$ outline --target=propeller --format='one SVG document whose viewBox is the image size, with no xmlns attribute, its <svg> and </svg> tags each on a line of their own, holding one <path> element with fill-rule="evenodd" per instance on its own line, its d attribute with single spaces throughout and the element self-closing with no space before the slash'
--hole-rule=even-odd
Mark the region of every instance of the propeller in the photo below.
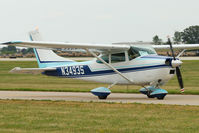
<svg viewBox="0 0 199 133">
<path fill-rule="evenodd" d="M 176 74 L 180 88 L 181 88 L 181 92 L 183 93 L 184 92 L 184 88 L 181 72 L 179 66 L 179 65 L 183 63 L 179 60 L 176 60 L 176 56 L 175 58 L 173 47 L 170 39 L 168 36 L 168 42 L 170 46 L 171 54 L 172 52 L 173 60 L 171 62 L 173 67 L 177 68 L 176 69 Z"/>
</svg>

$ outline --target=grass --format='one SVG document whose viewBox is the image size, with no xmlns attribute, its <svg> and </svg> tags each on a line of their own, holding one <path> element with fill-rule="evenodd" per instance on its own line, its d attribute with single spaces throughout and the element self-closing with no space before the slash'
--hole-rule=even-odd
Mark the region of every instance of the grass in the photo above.
<svg viewBox="0 0 199 133">
<path fill-rule="evenodd" d="M 118 133 L 145 132 L 149 133 L 156 132 L 170 132 L 174 133 L 185 132 L 198 132 L 199 130 L 198 121 L 199 123 L 199 106 L 185 106 L 169 105 L 137 104 L 104 103 L 89 103 L 75 102 L 53 101 L 34 101 L 12 100 L 0 100 L 0 132 L 15 132 L 22 133 L 27 132 L 31 133 L 36 132 L 65 132 L 70 133 L 75 132 L 82 133 L 91 133 L 95 132 L 100 133 L 107 133 L 111 132 Z"/>
<path fill-rule="evenodd" d="M 20 74 L 14 74 L 8 73 L 8 71 L 17 66 L 24 68 L 28 68 L 37 67 L 37 63 L 34 61 L 28 61 L 24 62 L 20 61 L 14 61 L 10 62 L 6 61 L 1 61 L 0 64 L 0 90 L 10 90 L 41 91 L 70 91 L 83 92 L 87 92 L 94 88 L 102 86 L 108 86 L 108 84 L 104 84 L 92 82 L 89 82 L 78 80 L 62 78 L 53 77 L 49 77 L 42 75 Z M 185 86 L 185 94 L 199 94 L 199 61 L 183 61 L 184 63 L 182 68 L 182 72 Z M 140 86 L 136 86 L 130 85 L 129 86 L 123 85 L 117 85 L 112 88 L 112 92 L 133 93 L 138 93 L 140 88 L 142 88 Z M 164 89 L 168 90 L 168 92 L 173 94 L 180 93 L 178 83 L 176 77 L 175 77 L 165 86 L 161 87 Z"/>
<path fill-rule="evenodd" d="M 198 132 L 199 128 L 198 124 L 199 120 L 199 106 L 188 106 L 166 105 L 142 104 L 135 103 L 133 104 L 109 103 L 77 102 L 51 101 L 36 101 L 14 100 L 0 100 L 0 132 L 14 132 L 22 133 L 27 132 L 31 133 L 38 132 L 64 132 L 71 133 L 75 132 L 82 133 L 91 133 L 95 132 L 100 133 L 106 133 L 113 132 L 115 133 L 148 132 L 146 133 L 155 132 Z M 0 61 L 0 90 L 23 90 L 30 91 L 28 90 L 37 91 L 81 91 L 86 92 L 96 87 L 103 86 L 109 86 L 105 84 L 69 79 L 52 77 L 48 77 L 43 75 L 15 74 L 8 73 L 9 70 L 17 66 L 26 68 L 31 67 L 38 67 L 35 61 L 19 62 L 21 61 L 14 62 Z M 199 61 L 184 61 L 182 71 L 185 84 L 186 94 L 199 94 Z M 117 85 L 112 88 L 112 92 L 137 92 L 141 88 L 138 86 L 131 86 Z M 176 78 L 173 78 L 166 86 L 162 87 L 172 93 L 179 93 L 179 87 Z"/>
</svg>

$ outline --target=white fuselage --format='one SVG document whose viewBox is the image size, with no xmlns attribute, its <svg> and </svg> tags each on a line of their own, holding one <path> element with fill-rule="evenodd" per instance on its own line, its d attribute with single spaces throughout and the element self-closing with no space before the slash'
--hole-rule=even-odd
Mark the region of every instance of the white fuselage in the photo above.
<svg viewBox="0 0 199 133">
<path fill-rule="evenodd" d="M 160 83 L 163 84 L 167 82 L 172 78 L 174 74 L 170 74 L 170 70 L 174 70 L 175 69 L 170 66 L 165 65 L 165 59 L 159 58 L 147 58 L 139 57 L 133 60 L 117 63 L 111 63 L 112 66 L 118 70 L 132 81 L 134 83 L 130 83 L 125 79 L 116 73 L 115 72 L 105 73 L 105 71 L 110 70 L 112 70 L 106 66 L 107 65 L 96 63 L 96 59 L 89 63 L 88 67 L 89 67 L 92 72 L 98 72 L 100 73 L 95 75 L 89 76 L 79 77 L 79 79 L 85 80 L 98 82 L 105 83 L 112 83 L 117 82 L 117 84 L 126 84 L 145 85 L 149 85 L 156 82 L 161 81 Z"/>
<path fill-rule="evenodd" d="M 92 81 L 111 84 L 117 82 L 117 84 L 124 84 L 145 85 L 162 85 L 169 81 L 174 75 L 175 71 L 174 73 L 169 72 L 172 70 L 176 70 L 169 65 L 166 65 L 165 62 L 166 59 L 173 59 L 170 57 L 154 55 L 149 55 L 145 56 L 141 56 L 129 61 L 129 60 L 123 61 L 125 62 L 110 63 L 111 65 L 128 78 L 133 82 L 130 82 L 119 75 L 104 64 L 102 63 L 98 63 L 96 58 L 91 61 L 81 62 L 76 62 L 69 64 L 65 66 L 57 66 L 58 70 L 57 71 L 61 77 L 70 78 L 74 78 L 88 81 Z"/>
</svg>

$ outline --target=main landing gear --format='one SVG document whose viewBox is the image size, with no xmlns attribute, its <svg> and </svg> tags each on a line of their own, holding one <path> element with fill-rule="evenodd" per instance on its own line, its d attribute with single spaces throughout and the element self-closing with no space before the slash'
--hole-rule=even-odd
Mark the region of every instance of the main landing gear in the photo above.
<svg viewBox="0 0 199 133">
<path fill-rule="evenodd" d="M 101 87 L 97 87 L 99 88 L 94 88 L 96 89 L 91 90 L 91 93 L 95 95 L 96 97 L 97 95 L 99 99 L 106 99 L 108 95 L 110 95 L 111 92 L 109 88 Z"/>
<path fill-rule="evenodd" d="M 164 98 L 168 93 L 166 90 L 160 88 L 156 88 L 152 86 L 148 86 L 148 87 L 141 88 L 140 91 L 142 93 L 145 95 L 147 95 L 148 98 L 156 98 L 160 100 L 163 100 Z M 106 99 L 108 96 L 109 95 L 111 94 L 111 90 L 109 88 L 110 88 L 116 84 L 116 83 L 113 84 L 108 87 L 108 88 L 104 87 L 99 87 L 92 90 L 91 89 L 91 93 L 95 95 L 96 97 L 97 95 L 99 99 Z"/>
<path fill-rule="evenodd" d="M 91 89 L 91 93 L 95 95 L 96 97 L 97 95 L 99 99 L 106 99 L 109 94 L 110 96 L 111 92 L 110 88 L 114 86 L 114 85 L 118 83 L 116 82 L 112 84 L 106 88 L 107 87 L 99 87 L 92 90 Z"/>
<path fill-rule="evenodd" d="M 160 100 L 163 100 L 164 98 L 168 93 L 166 90 L 160 88 L 156 88 L 152 86 L 148 86 L 150 87 L 141 88 L 140 91 L 142 94 L 147 95 L 148 98 L 155 98 L 155 97 Z"/>
</svg>

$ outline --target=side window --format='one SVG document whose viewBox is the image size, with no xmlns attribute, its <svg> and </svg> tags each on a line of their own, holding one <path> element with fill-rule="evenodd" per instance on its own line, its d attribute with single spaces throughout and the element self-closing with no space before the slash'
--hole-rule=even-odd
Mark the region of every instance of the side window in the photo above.
<svg viewBox="0 0 199 133">
<path fill-rule="evenodd" d="M 106 62 L 109 63 L 109 59 L 108 55 L 104 55 L 100 57 Z M 95 61 L 98 63 L 104 63 L 99 60 Z"/>
<path fill-rule="evenodd" d="M 112 54 L 111 57 L 111 63 L 122 62 L 126 61 L 125 60 L 125 53 L 118 53 L 116 54 Z"/>
</svg>

